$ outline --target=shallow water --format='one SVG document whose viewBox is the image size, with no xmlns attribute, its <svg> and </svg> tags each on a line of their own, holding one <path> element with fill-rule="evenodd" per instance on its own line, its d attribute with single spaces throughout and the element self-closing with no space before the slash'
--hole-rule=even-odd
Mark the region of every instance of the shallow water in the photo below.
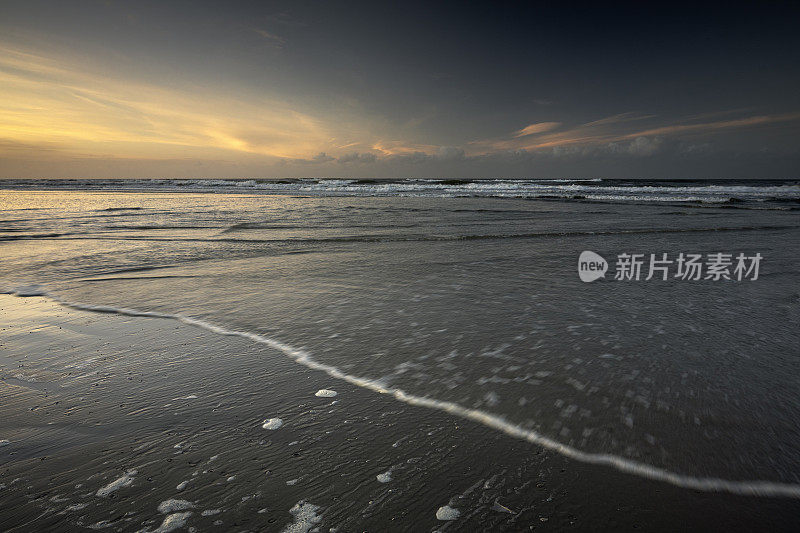
<svg viewBox="0 0 800 533">
<path fill-rule="evenodd" d="M 530 198 L 454 197 L 448 193 L 388 197 L 327 190 L 320 194 L 304 184 L 306 197 L 294 189 L 284 194 L 215 192 L 3 191 L 1 201 L 3 258 L 0 274 L 9 290 L 32 284 L 63 301 L 180 315 L 288 346 L 285 380 L 293 379 L 291 350 L 300 351 L 315 364 L 374 390 L 403 391 L 396 403 L 416 399 L 425 407 L 486 425 L 488 431 L 509 433 L 582 461 L 595 461 L 630 472 L 697 488 L 697 480 L 716 480 L 707 489 L 765 493 L 772 486 L 790 494 L 798 487 L 800 404 L 799 312 L 800 218 L 786 203 L 753 198 L 740 205 L 688 201 L 662 190 L 643 202 L 638 191 L 628 191 L 626 201 L 556 201 Z M 582 250 L 593 250 L 610 261 L 621 253 L 760 253 L 764 258 L 756 281 L 614 281 L 613 272 L 594 284 L 581 283 L 575 268 Z M 195 387 L 173 392 L 171 378 L 152 378 L 147 393 L 177 398 L 195 395 L 203 399 L 220 389 L 231 359 L 218 355 L 194 370 Z M 264 393 L 256 383 L 244 382 L 227 390 L 232 397 L 257 403 Z M 337 389 L 336 379 L 309 388 L 308 397 L 320 389 Z M 6 379 L 26 379 L 22 371 L 5 368 Z M 378 465 L 366 476 L 374 480 L 388 469 Z M 797 193 L 783 188 L 786 199 Z"/>
</svg>

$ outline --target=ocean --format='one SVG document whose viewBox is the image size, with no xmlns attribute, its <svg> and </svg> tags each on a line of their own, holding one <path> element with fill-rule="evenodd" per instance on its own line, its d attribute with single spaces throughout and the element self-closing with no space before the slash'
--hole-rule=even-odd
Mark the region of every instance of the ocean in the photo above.
<svg viewBox="0 0 800 533">
<path fill-rule="evenodd" d="M 0 392 L 6 420 L 0 424 L 0 528 L 147 530 L 178 528 L 295 531 L 481 531 L 715 528 L 748 526 L 792 530 L 800 523 L 800 181 L 470 180 L 164 180 L 7 180 L 0 182 L 0 295 L 4 354 L 0 359 Z M 579 255 L 590 250 L 607 261 L 607 272 L 589 284 L 579 278 Z M 701 262 L 697 277 L 682 270 L 691 255 Z M 629 258 L 639 259 L 641 271 L 623 269 Z"/>
</svg>

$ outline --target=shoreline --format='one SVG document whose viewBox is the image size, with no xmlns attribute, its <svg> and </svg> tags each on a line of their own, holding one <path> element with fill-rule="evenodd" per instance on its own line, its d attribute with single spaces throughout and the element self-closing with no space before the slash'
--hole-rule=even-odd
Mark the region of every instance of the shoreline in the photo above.
<svg viewBox="0 0 800 533">
<path fill-rule="evenodd" d="M 64 307 L 86 312 L 114 314 L 127 317 L 154 318 L 170 320 L 225 336 L 238 337 L 262 344 L 280 352 L 294 362 L 313 371 L 321 371 L 337 381 L 343 381 L 369 391 L 390 397 L 405 404 L 439 411 L 466 420 L 472 421 L 516 439 L 523 440 L 565 457 L 582 463 L 612 468 L 622 473 L 630 474 L 646 479 L 670 484 L 680 488 L 756 497 L 783 497 L 800 499 L 800 485 L 762 480 L 733 480 L 715 477 L 700 477 L 670 471 L 651 465 L 611 454 L 587 452 L 574 447 L 508 421 L 501 416 L 477 409 L 470 409 L 454 403 L 415 395 L 398 388 L 388 388 L 377 381 L 348 374 L 333 366 L 316 361 L 308 352 L 272 338 L 248 332 L 233 330 L 184 315 L 142 311 L 132 309 L 67 302 L 34 288 L 21 291 L 19 297 L 40 296 Z"/>
<path fill-rule="evenodd" d="M 1 448 L 0 481 L 7 510 L 21 505 L 17 511 L 0 513 L 0 526 L 7 530 L 34 522 L 46 527 L 97 523 L 126 500 L 131 515 L 116 525 L 124 530 L 159 526 L 158 499 L 186 498 L 196 509 L 186 524 L 195 525 L 226 519 L 241 525 L 281 528 L 292 521 L 291 507 L 304 500 L 318 506 L 322 525 L 348 530 L 358 527 L 392 530 L 495 528 L 517 530 L 525 523 L 546 530 L 612 528 L 625 530 L 643 526 L 651 530 L 751 525 L 759 528 L 790 529 L 800 502 L 781 498 L 757 498 L 689 490 L 621 473 L 606 467 L 578 463 L 468 420 L 396 401 L 299 366 L 271 348 L 233 337 L 216 335 L 164 318 L 124 317 L 69 309 L 41 297 L 19 298 L 3 294 L 0 306 L 6 316 L 17 317 L 4 327 L 14 332 L 4 343 L 13 357 L 3 361 L 2 384 L 11 407 L 9 444 Z M 245 486 L 222 490 L 225 496 L 271 501 L 264 514 L 240 505 L 203 517 L 201 506 L 213 507 L 207 485 L 180 491 L 174 490 L 192 472 L 172 472 L 168 464 L 185 458 L 193 470 L 224 450 L 236 458 L 224 473 L 248 480 Z M 133 468 L 139 472 L 129 486 L 119 488 L 119 502 L 60 493 L 90 477 L 95 492 Z M 106 359 L 79 379 L 64 376 L 65 368 L 98 344 Z M 292 448 L 309 461 L 298 468 L 276 467 Z M 227 379 L 207 374 L 224 354 L 239 354 L 226 360 Z M 437 521 L 436 510 L 444 505 L 461 510 L 455 521 Z M 285 426 L 275 431 L 261 429 L 261 418 L 282 417 Z M 234 400 L 218 384 L 235 384 L 247 394 Z M 371 511 L 366 516 L 342 505 L 349 497 Z M 87 410 L 87 395 L 96 388 L 107 389 L 92 402 L 92 415 Z M 318 389 L 337 389 L 336 398 L 312 398 Z M 61 446 L 52 445 L 53 435 L 71 428 L 76 435 L 61 437 Z M 328 483 L 342 476 L 349 482 L 335 490 Z M 133 406 L 120 415 L 116 407 L 119 399 Z M 8 363 L 27 358 L 23 372 Z M 96 472 L 78 464 L 88 457 Z M 375 478 L 388 473 L 392 481 L 383 484 Z M 85 505 L 78 511 L 61 514 L 67 507 Z M 254 381 L 269 384 L 266 390 L 251 386 Z M 192 442 L 186 449 L 174 447 L 182 441 Z M 43 356 L 43 351 L 62 354 L 54 358 Z M 60 340 L 58 329 L 72 332 Z M 393 521 L 398 514 L 411 522 Z M 126 350 L 138 353 L 135 361 Z"/>
</svg>

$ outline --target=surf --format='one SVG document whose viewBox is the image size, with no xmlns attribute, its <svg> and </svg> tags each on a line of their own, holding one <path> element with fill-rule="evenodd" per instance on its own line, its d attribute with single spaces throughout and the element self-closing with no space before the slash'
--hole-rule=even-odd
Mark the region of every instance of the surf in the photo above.
<svg viewBox="0 0 800 533">
<path fill-rule="evenodd" d="M 609 467 L 621 472 L 683 488 L 711 492 L 723 492 L 742 496 L 800 498 L 800 484 L 782 483 L 763 480 L 732 480 L 714 477 L 698 477 L 671 471 L 611 454 L 587 452 L 513 423 L 498 415 L 478 409 L 468 408 L 455 403 L 412 394 L 398 388 L 388 387 L 378 381 L 346 373 L 339 368 L 315 360 L 310 352 L 270 337 L 250 332 L 231 329 L 179 313 L 166 313 L 65 301 L 56 295 L 50 293 L 40 285 L 34 284 L 3 291 L 3 293 L 23 297 L 37 296 L 46 298 L 63 306 L 82 311 L 114 314 L 133 317 L 170 319 L 220 335 L 239 337 L 267 346 L 280 352 L 295 362 L 309 369 L 323 372 L 331 377 L 373 392 L 391 397 L 408 405 L 437 410 L 463 419 L 470 420 L 514 438 L 526 441 L 582 463 Z"/>
</svg>

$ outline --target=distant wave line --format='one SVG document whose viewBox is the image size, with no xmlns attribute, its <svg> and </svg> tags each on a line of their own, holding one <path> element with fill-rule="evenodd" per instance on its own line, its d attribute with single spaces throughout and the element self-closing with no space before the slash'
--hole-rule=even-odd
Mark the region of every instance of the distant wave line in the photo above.
<svg viewBox="0 0 800 533">
<path fill-rule="evenodd" d="M 73 233 L 53 234 L 10 235 L 0 236 L 0 241 L 9 240 L 42 239 L 67 240 L 119 240 L 201 242 L 280 243 L 370 242 L 411 242 L 512 239 L 591 236 L 685 233 L 784 230 L 800 228 L 800 225 L 765 225 L 761 226 L 716 227 L 708 228 L 673 228 L 618 230 L 533 232 L 525 233 L 493 234 L 412 235 L 352 235 L 310 238 L 252 239 L 230 237 L 212 238 L 133 236 L 95 235 L 88 233 L 82 235 Z"/>
</svg>

